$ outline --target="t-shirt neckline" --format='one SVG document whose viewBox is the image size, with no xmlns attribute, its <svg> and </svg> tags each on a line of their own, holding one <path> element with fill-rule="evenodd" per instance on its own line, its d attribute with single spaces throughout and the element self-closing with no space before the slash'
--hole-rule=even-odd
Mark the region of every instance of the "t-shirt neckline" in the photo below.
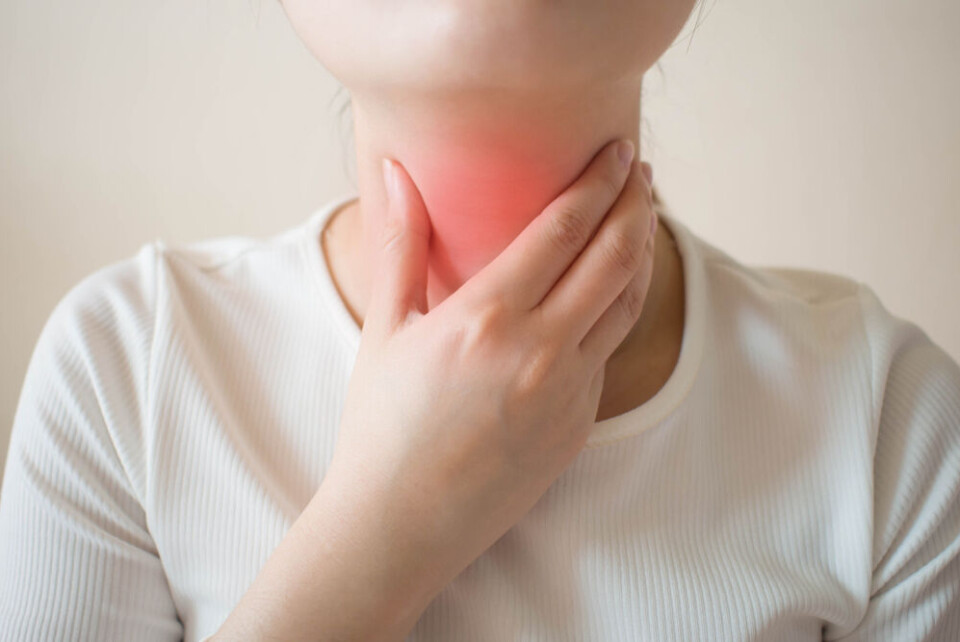
<svg viewBox="0 0 960 642">
<path fill-rule="evenodd" d="M 671 375 L 655 396 L 639 406 L 619 415 L 596 422 L 585 444 L 585 449 L 595 448 L 645 431 L 661 422 L 677 408 L 688 395 L 698 374 L 703 357 L 706 320 L 706 282 L 702 254 L 691 231 L 662 207 L 658 211 L 661 224 L 667 225 L 676 240 L 682 262 L 685 294 L 684 325 L 680 355 Z M 332 215 L 349 202 L 358 198 L 357 192 L 347 192 L 339 195 L 320 207 L 301 224 L 301 247 L 307 271 L 312 275 L 322 302 L 346 347 L 355 356 L 359 349 L 361 331 L 338 292 L 324 254 L 321 243 L 321 232 Z"/>
</svg>

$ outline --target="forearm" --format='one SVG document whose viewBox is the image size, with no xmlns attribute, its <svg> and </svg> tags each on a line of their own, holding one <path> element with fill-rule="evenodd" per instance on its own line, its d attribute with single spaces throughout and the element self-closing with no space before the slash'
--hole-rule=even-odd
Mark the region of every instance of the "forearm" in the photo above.
<svg viewBox="0 0 960 642">
<path fill-rule="evenodd" d="M 437 567 L 437 558 L 430 555 L 430 547 L 415 516 L 397 514 L 403 509 L 384 501 L 380 507 L 366 495 L 363 500 L 327 479 L 275 550 L 245 594 L 213 639 L 342 640 L 394 641 L 403 639 L 436 594 L 452 575 Z"/>
</svg>

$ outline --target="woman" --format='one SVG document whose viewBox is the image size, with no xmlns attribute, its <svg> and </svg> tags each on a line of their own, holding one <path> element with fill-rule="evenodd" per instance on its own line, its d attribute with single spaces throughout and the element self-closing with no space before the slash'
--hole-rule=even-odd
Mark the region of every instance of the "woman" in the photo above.
<svg viewBox="0 0 960 642">
<path fill-rule="evenodd" d="M 302 40 L 352 93 L 360 194 L 336 198 L 301 225 L 266 240 L 223 238 L 176 248 L 157 242 L 83 280 L 57 305 L 37 343 L 15 417 L 0 512 L 0 639 L 569 640 L 960 640 L 960 367 L 915 324 L 890 314 L 867 285 L 827 272 L 747 267 L 701 239 L 653 202 L 638 160 L 641 80 L 691 15 L 693 1 L 376 3 L 287 0 L 284 6 Z"/>
</svg>

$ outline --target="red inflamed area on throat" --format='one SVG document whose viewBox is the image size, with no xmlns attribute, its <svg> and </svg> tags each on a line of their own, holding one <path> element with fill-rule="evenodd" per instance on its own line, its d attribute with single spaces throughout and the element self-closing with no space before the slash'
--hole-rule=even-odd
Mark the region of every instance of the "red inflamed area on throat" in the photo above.
<svg viewBox="0 0 960 642">
<path fill-rule="evenodd" d="M 408 171 L 416 184 L 427 209 L 431 224 L 430 269 L 435 277 L 448 288 L 454 290 L 499 255 L 579 174 L 578 170 L 562 172 L 548 164 L 536 163 L 507 156 L 486 160 L 478 158 L 453 166 L 449 164 L 433 167 L 413 165 Z"/>
</svg>

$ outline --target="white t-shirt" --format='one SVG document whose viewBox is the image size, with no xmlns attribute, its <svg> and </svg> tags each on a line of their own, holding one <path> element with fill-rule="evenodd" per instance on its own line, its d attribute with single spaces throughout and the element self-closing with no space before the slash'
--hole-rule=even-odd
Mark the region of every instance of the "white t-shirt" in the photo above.
<svg viewBox="0 0 960 642">
<path fill-rule="evenodd" d="M 528 514 L 439 593 L 415 626 L 408 641 L 665 641 L 960 640 L 960 367 L 915 324 L 890 314 L 866 284 L 831 273 L 743 265 L 698 237 L 666 211 L 660 217 L 677 238 L 685 286 L 685 322 L 680 359 L 663 389 L 640 407 L 596 424 L 586 446 Z M 60 300 L 43 329 L 30 361 L 16 412 L 0 502 L 0 640 L 200 640 L 217 630 L 315 492 L 329 464 L 360 332 L 335 289 L 318 240 L 323 222 L 356 194 L 343 194 L 298 225 L 269 238 L 224 237 L 172 247 L 158 240 L 84 278 Z"/>
</svg>

